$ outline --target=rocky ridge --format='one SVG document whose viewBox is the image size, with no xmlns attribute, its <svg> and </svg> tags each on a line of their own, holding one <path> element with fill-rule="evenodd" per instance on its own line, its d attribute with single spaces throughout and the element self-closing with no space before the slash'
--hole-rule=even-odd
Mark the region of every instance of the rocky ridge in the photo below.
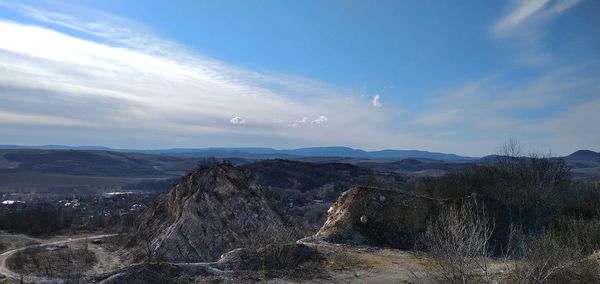
<svg viewBox="0 0 600 284">
<path fill-rule="evenodd" d="M 204 262 L 217 260 L 221 254 L 236 248 L 245 248 L 258 247 L 271 243 L 273 238 L 278 236 L 287 229 L 282 218 L 270 207 L 261 190 L 248 173 L 228 163 L 212 163 L 201 167 L 185 176 L 166 194 L 160 197 L 155 204 L 144 212 L 136 237 L 143 247 L 140 251 L 146 251 L 146 256 L 172 262 Z"/>
</svg>

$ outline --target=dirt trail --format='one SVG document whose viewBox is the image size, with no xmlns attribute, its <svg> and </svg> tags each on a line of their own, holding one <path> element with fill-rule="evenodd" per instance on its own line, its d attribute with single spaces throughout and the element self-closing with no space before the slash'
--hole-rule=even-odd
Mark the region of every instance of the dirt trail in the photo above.
<svg viewBox="0 0 600 284">
<path fill-rule="evenodd" d="M 0 254 L 0 275 L 10 278 L 16 279 L 20 279 L 21 275 L 9 269 L 6 265 L 6 260 L 11 256 L 18 252 L 22 251 L 29 248 L 41 247 L 66 244 L 68 243 L 85 240 L 105 238 L 115 236 L 118 234 L 104 234 L 102 235 L 98 235 L 76 238 L 70 238 L 66 240 L 56 241 L 35 245 L 27 246 L 16 249 L 10 250 Z M 24 282 L 43 283 L 61 283 L 64 282 L 60 279 L 55 279 L 47 277 L 41 277 L 35 276 L 27 275 L 23 277 Z"/>
</svg>

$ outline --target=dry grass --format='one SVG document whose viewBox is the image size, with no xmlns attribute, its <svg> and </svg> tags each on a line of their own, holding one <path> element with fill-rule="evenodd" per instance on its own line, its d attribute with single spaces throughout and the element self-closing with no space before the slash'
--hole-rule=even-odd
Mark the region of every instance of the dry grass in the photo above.
<svg viewBox="0 0 600 284">
<path fill-rule="evenodd" d="M 367 262 L 363 259 L 362 261 L 357 256 L 346 253 L 335 253 L 320 261 L 326 271 L 332 271 L 349 270 L 357 267 L 358 266 L 368 266 Z"/>
</svg>

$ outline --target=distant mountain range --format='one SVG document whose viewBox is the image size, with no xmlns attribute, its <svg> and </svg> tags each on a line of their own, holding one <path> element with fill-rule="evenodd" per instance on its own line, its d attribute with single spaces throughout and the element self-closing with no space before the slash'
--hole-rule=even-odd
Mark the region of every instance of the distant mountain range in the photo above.
<svg viewBox="0 0 600 284">
<path fill-rule="evenodd" d="M 250 147 L 232 148 L 180 148 L 148 150 L 122 149 L 116 149 L 98 146 L 75 146 L 53 145 L 31 146 L 7 145 L 0 145 L 0 149 L 25 149 L 48 150 L 88 150 L 139 153 L 159 155 L 189 156 L 192 157 L 217 157 L 219 158 L 230 157 L 254 159 L 277 158 L 290 159 L 302 157 L 338 157 L 368 159 L 393 159 L 416 158 L 453 161 L 460 160 L 476 160 L 480 158 L 461 156 L 454 154 L 433 152 L 417 150 L 392 150 L 368 151 L 346 147 L 317 147 L 293 149 L 254 148 Z"/>
<path fill-rule="evenodd" d="M 160 155 L 194 157 L 238 158 L 249 159 L 271 159 L 275 158 L 288 159 L 296 159 L 310 157 L 333 157 L 359 159 L 382 160 L 393 160 L 410 158 L 447 161 L 476 161 L 482 159 L 479 157 L 470 157 L 447 153 L 432 152 L 419 150 L 393 150 L 389 149 L 376 151 L 368 151 L 346 147 L 337 146 L 329 147 L 316 147 L 292 149 L 279 149 L 255 147 L 243 147 L 187 148 L 155 149 L 148 150 L 126 149 L 120 149 L 98 146 L 76 146 L 54 145 L 29 146 L 13 145 L 0 145 L 0 150 L 17 149 L 50 150 L 106 151 L 126 153 L 139 153 L 155 155 Z M 600 161 L 600 153 L 588 150 L 579 150 L 569 155 L 562 158 L 573 161 L 578 160 Z M 490 158 L 494 158 L 494 155 L 484 157 L 483 159 Z"/>
<path fill-rule="evenodd" d="M 146 150 L 142 151 L 128 150 L 115 150 L 104 147 L 73 147 L 54 145 L 36 147 L 0 145 L 0 192 L 29 191 L 35 192 L 58 191 L 78 191 L 95 192 L 111 188 L 157 190 L 169 188 L 173 180 L 202 164 L 207 157 L 214 157 L 218 160 L 225 159 L 236 165 L 255 165 L 252 172 L 260 172 L 261 167 L 267 165 L 274 170 L 286 165 L 291 167 L 286 171 L 302 176 L 306 174 L 301 169 L 319 172 L 324 169 L 326 177 L 334 177 L 342 167 L 359 168 L 371 170 L 377 173 L 389 173 L 416 176 L 439 176 L 451 171 L 486 163 L 485 159 L 465 157 L 449 154 L 420 151 L 407 151 L 391 150 L 370 152 L 340 147 L 307 148 L 291 150 L 278 150 L 267 148 L 223 148 Z M 562 158 L 566 161 L 575 179 L 600 181 L 600 153 L 587 150 L 580 150 Z M 346 176 L 340 178 L 346 181 L 352 181 L 355 176 L 342 168 Z M 279 173 L 269 178 L 290 182 L 289 178 L 282 178 Z"/>
</svg>

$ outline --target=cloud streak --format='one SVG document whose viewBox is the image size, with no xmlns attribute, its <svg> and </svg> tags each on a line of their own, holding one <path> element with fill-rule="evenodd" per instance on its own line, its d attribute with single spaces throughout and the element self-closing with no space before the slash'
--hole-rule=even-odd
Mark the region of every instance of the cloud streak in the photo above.
<svg viewBox="0 0 600 284">
<path fill-rule="evenodd" d="M 32 124 L 45 118 L 56 123 L 50 124 L 72 127 L 74 132 L 94 124 L 98 132 L 118 138 L 120 134 L 136 129 L 142 135 L 150 132 L 179 137 L 186 146 L 213 146 L 193 144 L 197 136 L 208 135 L 251 137 L 273 137 L 281 140 L 284 146 L 307 144 L 334 144 L 343 143 L 361 145 L 345 130 L 351 127 L 379 137 L 386 134 L 373 132 L 372 123 L 385 117 L 385 113 L 376 113 L 364 106 L 357 93 L 310 79 L 269 72 L 258 72 L 226 64 L 192 52 L 181 46 L 153 36 L 95 20 L 91 22 L 58 13 L 51 13 L 19 4 L 11 4 L 13 8 L 39 21 L 45 25 L 27 25 L 0 19 L 0 76 L 0 88 L 9 89 L 12 95 L 0 96 L 0 111 L 3 125 Z M 307 127 L 295 130 L 275 121 L 295 121 L 299 117 L 315 117 Z M 328 123 L 329 127 L 314 127 L 327 121 L 327 117 L 335 117 L 336 123 Z M 73 34 L 52 29 L 54 25 L 78 32 Z M 333 135 L 323 135 L 323 131 L 336 131 L 340 140 L 334 140 Z M 117 145 L 130 146 L 124 137 Z M 251 121 L 242 128 L 231 126 Z M 90 12 L 90 19 L 103 18 Z M 81 32 L 92 37 L 80 37 Z"/>
<path fill-rule="evenodd" d="M 507 14 L 502 17 L 493 27 L 494 32 L 500 34 L 510 32 L 516 29 L 522 28 L 527 25 L 539 24 L 540 21 L 548 20 L 561 14 L 576 5 L 581 0 L 522 0 L 520 1 L 516 1 Z"/>
<path fill-rule="evenodd" d="M 441 97 L 431 102 L 431 109 L 424 114 L 418 116 L 408 124 L 417 135 L 424 136 L 433 129 L 438 133 L 461 133 L 461 140 L 467 135 L 473 142 L 485 139 L 492 141 L 502 141 L 509 137 L 515 137 L 525 144 L 543 148 L 537 150 L 550 150 L 566 154 L 575 150 L 600 144 L 600 126 L 592 122 L 597 115 L 592 109 L 599 109 L 600 97 L 597 87 L 600 75 L 592 72 L 585 66 L 571 66 L 554 70 L 550 70 L 539 76 L 527 79 L 518 84 L 512 82 L 510 77 L 501 75 L 485 77 L 479 80 L 467 83 L 455 91 L 450 91 Z M 449 147 L 458 147 L 459 151 L 467 151 L 467 145 L 450 146 L 453 142 L 449 138 L 445 141 Z M 567 141 L 577 140 L 577 146 Z M 495 149 L 489 146 L 488 154 Z"/>
<path fill-rule="evenodd" d="M 532 66 L 536 66 L 546 63 L 552 59 L 552 56 L 545 50 L 544 39 L 547 33 L 545 28 L 548 23 L 581 2 L 580 0 L 522 0 L 515 1 L 506 14 L 501 17 L 491 28 L 491 33 L 495 38 L 509 42 L 511 46 L 517 50 L 516 59 L 521 65 Z"/>
<path fill-rule="evenodd" d="M 320 124 L 324 123 L 328 121 L 328 118 L 325 116 L 322 115 L 317 118 L 311 121 L 311 124 Z"/>
</svg>

